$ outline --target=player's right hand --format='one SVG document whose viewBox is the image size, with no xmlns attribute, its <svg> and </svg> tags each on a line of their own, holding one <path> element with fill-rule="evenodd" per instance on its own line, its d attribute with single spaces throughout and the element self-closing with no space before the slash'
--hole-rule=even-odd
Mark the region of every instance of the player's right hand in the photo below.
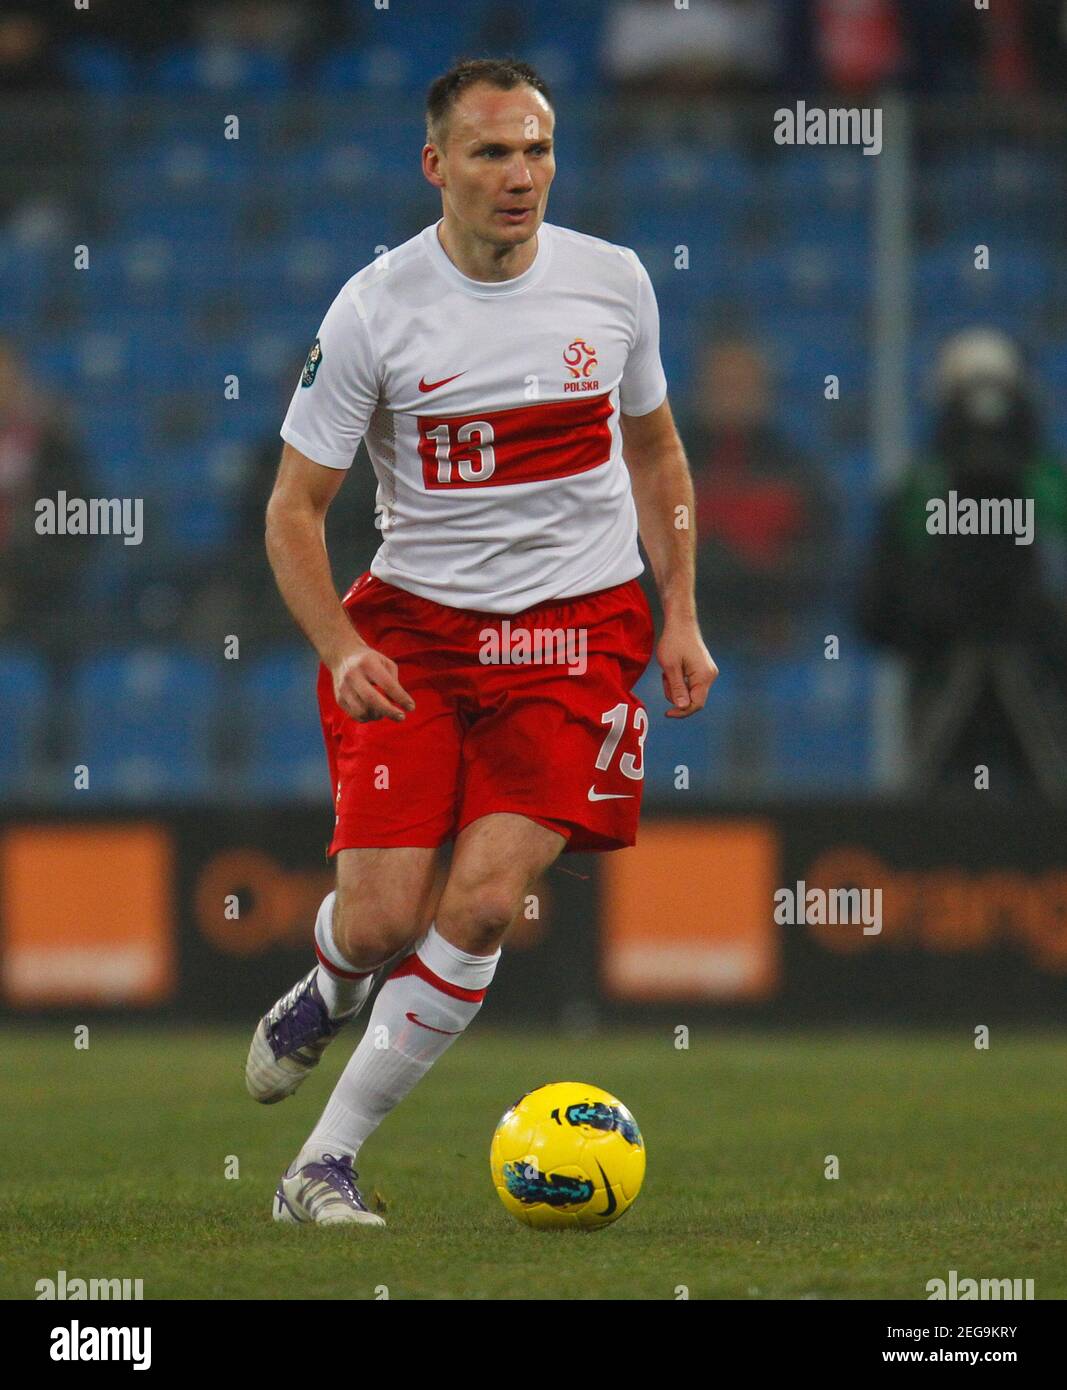
<svg viewBox="0 0 1067 1390">
<path fill-rule="evenodd" d="M 399 683 L 397 663 L 365 644 L 341 658 L 332 669 L 335 698 L 339 707 L 358 722 L 370 722 L 385 717 L 401 723 L 405 718 L 405 710 L 414 710 L 415 702 Z"/>
</svg>

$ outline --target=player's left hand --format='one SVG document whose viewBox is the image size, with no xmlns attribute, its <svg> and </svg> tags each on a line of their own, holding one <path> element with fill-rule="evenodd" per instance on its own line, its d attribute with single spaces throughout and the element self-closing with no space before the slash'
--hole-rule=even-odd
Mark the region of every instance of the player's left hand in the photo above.
<svg viewBox="0 0 1067 1390">
<path fill-rule="evenodd" d="M 706 647 L 695 619 L 673 620 L 667 619 L 656 649 L 656 657 L 662 669 L 664 693 L 671 706 L 666 712 L 666 717 L 684 718 L 703 708 L 711 686 L 719 674 L 717 666 Z"/>
</svg>

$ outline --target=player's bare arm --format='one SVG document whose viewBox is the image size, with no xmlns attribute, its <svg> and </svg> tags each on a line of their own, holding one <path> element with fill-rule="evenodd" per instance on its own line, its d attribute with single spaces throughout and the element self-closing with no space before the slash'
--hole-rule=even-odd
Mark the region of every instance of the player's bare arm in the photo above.
<svg viewBox="0 0 1067 1390">
<path fill-rule="evenodd" d="M 650 561 L 664 613 L 664 624 L 655 653 L 662 670 L 664 692 L 673 707 L 666 711 L 668 717 L 687 717 L 703 707 L 718 670 L 701 637 L 695 599 L 695 538 L 693 485 L 683 446 L 675 425 L 668 400 L 644 416 L 621 415 L 624 454 L 638 515 L 640 537 Z M 687 524 L 677 525 L 679 515 Z"/>
<path fill-rule="evenodd" d="M 318 465 L 286 442 L 266 518 L 266 548 L 277 583 L 290 612 L 333 675 L 335 697 L 341 709 L 362 723 L 385 717 L 402 722 L 405 710 L 414 709 L 414 700 L 400 685 L 396 664 L 363 641 L 348 618 L 334 588 L 325 542 L 325 516 L 345 477 L 345 472 Z"/>
</svg>

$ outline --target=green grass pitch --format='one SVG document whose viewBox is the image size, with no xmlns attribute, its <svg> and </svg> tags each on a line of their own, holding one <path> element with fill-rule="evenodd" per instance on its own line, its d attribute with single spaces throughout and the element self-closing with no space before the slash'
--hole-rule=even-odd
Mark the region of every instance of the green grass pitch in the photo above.
<svg viewBox="0 0 1067 1390">
<path fill-rule="evenodd" d="M 88 1051 L 75 1050 L 72 1029 L 7 1028 L 0 1093 L 5 1162 L 0 1205 L 0 1297 L 32 1298 L 39 1278 L 141 1277 L 146 1298 L 366 1298 L 461 1298 L 674 1299 L 680 1285 L 694 1298 L 924 1298 L 931 1277 L 1034 1278 L 1037 1299 L 1067 1298 L 1063 1229 L 1066 1036 L 993 1033 L 990 1050 L 978 1052 L 969 1033 L 918 1035 L 692 1031 L 688 1052 L 675 1050 L 673 1032 L 599 1032 L 583 1038 L 471 1030 L 370 1140 L 358 1165 L 365 1194 L 383 1196 L 388 1230 L 372 1231 L 277 1226 L 269 1215 L 275 1182 L 320 1111 L 350 1047 L 340 1041 L 296 1096 L 274 1107 L 257 1107 L 242 1087 L 248 1030 L 172 1032 L 93 1024 Z M 612 1090 L 634 1111 L 648 1146 L 648 1172 L 641 1197 L 617 1225 L 594 1234 L 534 1233 L 509 1219 L 491 1185 L 487 1156 L 492 1129 L 505 1107 L 525 1089 L 559 1079 L 585 1080 Z M 826 1155 L 839 1158 L 840 1178 L 824 1177 Z M 239 1178 L 224 1177 L 230 1155 L 239 1161 Z"/>
</svg>

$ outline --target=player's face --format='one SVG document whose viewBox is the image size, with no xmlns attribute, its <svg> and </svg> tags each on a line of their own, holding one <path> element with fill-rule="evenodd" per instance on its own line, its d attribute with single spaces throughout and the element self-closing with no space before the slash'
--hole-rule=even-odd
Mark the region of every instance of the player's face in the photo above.
<svg viewBox="0 0 1067 1390">
<path fill-rule="evenodd" d="M 481 83 L 464 91 L 450 114 L 446 143 L 436 165 L 444 196 L 453 216 L 475 236 L 499 246 L 518 246 L 533 237 L 544 218 L 548 193 L 555 171 L 552 138 L 555 118 L 550 107 L 535 89 L 523 85 L 506 92 Z"/>
</svg>

